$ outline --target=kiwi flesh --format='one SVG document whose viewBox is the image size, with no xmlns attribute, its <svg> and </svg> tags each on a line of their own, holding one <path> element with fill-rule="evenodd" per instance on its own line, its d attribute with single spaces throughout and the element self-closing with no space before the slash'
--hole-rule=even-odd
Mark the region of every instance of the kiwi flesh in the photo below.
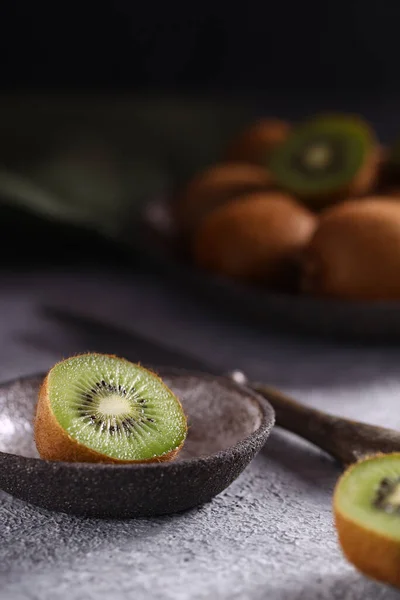
<svg viewBox="0 0 400 600">
<path fill-rule="evenodd" d="M 379 160 L 378 146 L 371 128 L 361 118 L 345 115 L 319 115 L 303 122 L 293 128 L 286 141 L 279 145 L 273 152 L 268 166 L 279 187 L 302 199 L 313 209 L 320 209 L 347 196 L 355 196 L 364 195 L 371 190 L 376 180 Z"/>
<path fill-rule="evenodd" d="M 236 162 L 217 164 L 196 175 L 187 185 L 183 191 L 177 203 L 174 212 L 177 221 L 183 236 L 190 236 L 206 214 L 234 198 L 247 193 L 265 190 L 271 188 L 273 184 L 271 176 L 266 169 L 258 166 Z"/>
<path fill-rule="evenodd" d="M 301 286 L 303 291 L 312 295 L 359 300 L 387 300 L 400 299 L 400 204 L 398 199 L 377 196 L 349 200 L 328 209 L 320 215 L 319 224 L 309 243 L 303 252 Z"/>
<path fill-rule="evenodd" d="M 229 161 L 235 161 L 246 162 L 262 166 L 268 166 L 269 161 L 272 151 L 288 137 L 291 127 L 290 123 L 276 118 L 266 118 L 258 121 L 247 127 L 241 132 L 231 141 L 226 150 L 226 159 Z"/>
<path fill-rule="evenodd" d="M 40 389 L 34 424 L 36 446 L 41 457 L 45 459 L 78 462 L 159 462 L 173 459 L 181 448 L 185 440 L 187 429 L 186 418 L 179 400 L 157 375 L 141 366 L 115 356 L 92 353 L 75 356 L 58 363 L 49 371 Z"/>
<path fill-rule="evenodd" d="M 374 455 L 360 461 L 348 469 L 339 480 L 334 491 L 333 504 L 334 517 L 340 545 L 347 559 L 364 574 L 377 580 L 400 588 L 400 453 Z"/>
<path fill-rule="evenodd" d="M 316 226 L 316 218 L 308 209 L 300 205 L 290 196 L 284 193 L 271 191 L 246 195 L 214 210 L 203 220 L 193 238 L 193 255 L 195 263 L 200 267 L 218 274 L 241 280 L 258 283 L 265 283 L 280 289 L 291 289 L 293 282 L 292 277 L 295 273 L 294 263 L 296 254 L 309 240 Z"/>
</svg>

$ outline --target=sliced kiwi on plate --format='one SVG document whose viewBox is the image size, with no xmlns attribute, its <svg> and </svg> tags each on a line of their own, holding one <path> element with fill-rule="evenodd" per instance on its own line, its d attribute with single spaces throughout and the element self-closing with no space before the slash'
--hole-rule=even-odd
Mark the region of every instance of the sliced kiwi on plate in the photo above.
<svg viewBox="0 0 400 600">
<path fill-rule="evenodd" d="M 186 418 L 179 400 L 157 375 L 141 366 L 113 356 L 98 354 L 84 354 L 67 359 L 55 365 L 48 373 L 40 389 L 35 421 L 35 442 L 40 455 L 43 459 L 86 462 L 156 462 L 170 460 L 174 458 L 183 445 L 187 430 Z"/>
<path fill-rule="evenodd" d="M 340 479 L 336 486 L 333 503 L 335 522 L 341 547 L 346 558 L 359 570 L 372 578 L 400 588 L 400 452 L 390 454 L 378 454 L 362 460 L 349 468 Z"/>
<path fill-rule="evenodd" d="M 347 195 L 357 196 L 367 193 L 371 188 L 375 179 L 378 165 L 376 140 L 371 128 L 359 117 L 343 115 L 319 115 L 296 126 L 286 140 L 273 151 L 269 164 L 269 168 L 279 186 L 305 201 L 313 208 L 320 208 Z"/>
</svg>

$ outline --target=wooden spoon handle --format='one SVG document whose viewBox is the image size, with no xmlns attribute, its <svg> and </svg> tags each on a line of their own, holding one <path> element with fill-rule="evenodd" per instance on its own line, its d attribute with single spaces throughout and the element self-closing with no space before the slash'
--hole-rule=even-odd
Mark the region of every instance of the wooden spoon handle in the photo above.
<svg viewBox="0 0 400 600">
<path fill-rule="evenodd" d="M 300 403 L 279 391 L 262 383 L 250 382 L 242 371 L 232 371 L 229 375 L 235 382 L 248 387 L 265 397 L 274 408 L 276 416 L 276 425 L 296 434 L 314 444 L 345 465 L 353 463 L 365 456 L 377 453 L 400 452 L 400 432 L 394 430 L 347 419 L 323 412 Z"/>
<path fill-rule="evenodd" d="M 263 396 L 270 402 L 275 411 L 277 425 L 306 439 L 325 451 L 345 465 L 352 463 L 367 455 L 379 452 L 387 452 L 400 451 L 400 432 L 386 428 L 374 426 L 325 413 L 297 402 L 280 392 L 261 383 L 253 383 L 249 386 Z"/>
</svg>

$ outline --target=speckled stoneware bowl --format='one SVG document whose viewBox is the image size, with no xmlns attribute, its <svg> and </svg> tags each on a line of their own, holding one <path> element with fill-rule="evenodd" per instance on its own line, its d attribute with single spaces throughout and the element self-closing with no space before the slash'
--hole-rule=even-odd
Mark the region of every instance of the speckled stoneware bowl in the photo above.
<svg viewBox="0 0 400 600">
<path fill-rule="evenodd" d="M 109 518 L 123 518 L 166 514 L 182 511 L 209 501 L 233 482 L 259 451 L 267 439 L 274 424 L 274 412 L 270 404 L 257 394 L 241 387 L 227 378 L 181 371 L 156 369 L 164 380 L 180 398 L 188 418 L 189 432 L 183 449 L 176 460 L 170 463 L 126 465 L 50 462 L 39 459 L 34 443 L 32 424 L 39 386 L 44 376 L 40 375 L 21 379 L 0 386 L 0 489 L 28 502 L 47 509 L 85 516 Z"/>
</svg>

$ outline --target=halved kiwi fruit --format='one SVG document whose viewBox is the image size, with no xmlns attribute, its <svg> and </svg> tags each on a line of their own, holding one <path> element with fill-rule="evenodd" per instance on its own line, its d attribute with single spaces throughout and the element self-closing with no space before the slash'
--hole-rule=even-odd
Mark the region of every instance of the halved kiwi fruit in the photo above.
<svg viewBox="0 0 400 600">
<path fill-rule="evenodd" d="M 372 129 L 359 117 L 343 115 L 319 115 L 296 126 L 285 141 L 274 150 L 269 163 L 269 167 L 279 187 L 302 199 L 312 208 L 319 209 L 330 203 L 347 196 L 365 195 L 373 187 L 378 167 L 378 155 L 377 144 Z"/>
<path fill-rule="evenodd" d="M 400 453 L 375 455 L 362 460 L 349 468 L 338 481 L 335 489 L 333 501 L 334 518 L 339 540 L 344 554 L 351 563 L 362 572 L 372 578 L 400 588 Z"/>
<path fill-rule="evenodd" d="M 179 400 L 156 374 L 142 367 L 111 355 L 93 354 L 84 354 L 67 359 L 55 365 L 48 373 L 40 389 L 35 421 L 35 441 L 41 458 L 52 460 L 91 462 L 154 462 L 170 460 L 179 452 L 185 440 L 187 429 L 186 418 Z"/>
<path fill-rule="evenodd" d="M 268 164 L 272 151 L 288 137 L 291 127 L 290 123 L 276 118 L 265 118 L 247 127 L 234 138 L 227 147 L 225 156 L 228 161 L 247 162 L 253 164 L 264 166 Z"/>
<path fill-rule="evenodd" d="M 265 168 L 249 164 L 232 162 L 217 164 L 196 175 L 188 184 L 182 193 L 175 207 L 175 216 L 183 234 L 190 236 L 206 214 L 224 204 L 233 198 L 247 193 L 270 189 L 273 185 L 271 176 Z"/>
<path fill-rule="evenodd" d="M 295 271 L 295 255 L 309 240 L 316 226 L 316 217 L 306 208 L 297 203 L 292 197 L 285 193 L 272 191 L 246 195 L 214 210 L 204 218 L 193 238 L 193 254 L 196 264 L 202 268 L 237 279 L 268 284 L 272 286 L 287 289 L 292 288 Z"/>
<path fill-rule="evenodd" d="M 374 300 L 400 299 L 400 200 L 382 196 L 350 200 L 329 208 L 320 215 L 318 227 L 303 253 L 303 265 L 302 288 L 304 292 L 316 295 L 347 299 Z"/>
</svg>

